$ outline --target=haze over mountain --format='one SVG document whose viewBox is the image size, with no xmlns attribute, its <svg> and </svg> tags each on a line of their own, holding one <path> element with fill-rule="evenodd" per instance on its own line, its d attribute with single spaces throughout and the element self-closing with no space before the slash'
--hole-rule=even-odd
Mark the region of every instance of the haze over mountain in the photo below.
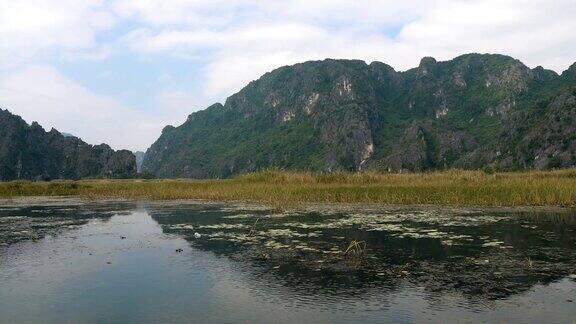
<svg viewBox="0 0 576 324">
<path fill-rule="evenodd" d="M 133 152 L 133 153 L 135 157 L 136 164 L 137 170 L 137 172 L 139 172 L 141 171 L 141 167 L 144 159 L 145 153 L 146 152 L 139 151 L 135 151 L 137 152 Z"/>
<path fill-rule="evenodd" d="M 136 172 L 135 156 L 129 151 L 125 150 L 114 151 L 107 144 L 95 145 L 87 144 L 80 139 L 71 135 L 64 135 L 53 128 L 47 133 L 36 121 L 29 125 L 20 117 L 12 114 L 7 110 L 0 109 L 0 181 L 14 180 L 18 179 L 37 180 L 66 179 L 95 178 L 123 178 L 133 176 Z"/>
<path fill-rule="evenodd" d="M 418 171 L 450 168 L 514 170 L 535 168 L 539 169 L 576 166 L 576 63 L 560 75 L 553 71 L 539 67 L 531 69 L 518 60 L 504 55 L 468 54 L 443 63 L 429 57 L 423 58 L 419 66 L 404 72 L 397 72 L 389 65 L 377 62 L 369 64 L 355 60 L 335 60 L 313 61 L 280 68 L 266 74 L 227 99 L 224 105 L 217 103 L 202 111 L 192 113 L 180 127 L 166 126 L 158 140 L 147 150 L 142 169 L 159 177 L 217 178 L 269 168 L 324 171 L 347 170 L 365 170 Z"/>
</svg>

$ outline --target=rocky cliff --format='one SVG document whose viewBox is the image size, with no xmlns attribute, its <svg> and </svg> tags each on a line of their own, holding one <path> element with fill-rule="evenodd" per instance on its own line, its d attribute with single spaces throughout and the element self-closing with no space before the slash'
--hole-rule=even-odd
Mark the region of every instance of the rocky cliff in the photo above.
<svg viewBox="0 0 576 324">
<path fill-rule="evenodd" d="M 36 122 L 29 125 L 20 117 L 12 114 L 7 110 L 0 109 L 0 181 L 20 179 L 37 180 L 64 179 L 97 178 L 120 178 L 133 176 L 136 172 L 135 156 L 127 150 L 115 151 L 105 144 L 97 145 L 90 145 L 73 136 L 65 136 L 53 128 L 48 133 Z"/>
<path fill-rule="evenodd" d="M 145 152 L 139 151 L 133 152 L 133 153 L 135 157 L 137 172 L 141 172 L 141 167 L 145 156 Z"/>
<path fill-rule="evenodd" d="M 329 60 L 309 62 L 280 68 L 264 75 L 227 99 L 224 105 L 216 104 L 190 115 L 185 123 L 178 127 L 167 126 L 160 137 L 146 152 L 143 169 L 160 177 L 225 177 L 266 168 L 327 171 L 344 170 L 365 170 L 416 171 L 449 168 L 486 168 L 506 170 L 576 166 L 574 128 L 576 123 L 574 105 L 576 78 L 576 64 L 561 75 L 541 67 L 530 69 L 518 60 L 503 55 L 467 54 L 443 63 L 428 57 L 423 59 L 418 67 L 400 73 L 384 63 L 349 60 Z"/>
</svg>

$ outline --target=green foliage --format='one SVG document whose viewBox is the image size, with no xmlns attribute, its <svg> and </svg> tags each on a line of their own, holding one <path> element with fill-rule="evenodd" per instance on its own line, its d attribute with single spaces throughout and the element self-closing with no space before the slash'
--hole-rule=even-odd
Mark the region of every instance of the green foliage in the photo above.
<svg viewBox="0 0 576 324">
<path fill-rule="evenodd" d="M 572 166 L 574 122 L 576 115 L 573 102 L 565 98 L 574 95 L 576 81 L 571 70 L 560 76 L 541 67 L 530 69 L 517 60 L 504 55 L 468 54 L 443 63 L 430 58 L 423 59 L 419 67 L 403 72 L 397 72 L 385 64 L 345 60 L 329 60 L 304 63 L 277 69 L 252 82 L 238 93 L 228 98 L 225 105 L 216 105 L 194 114 L 180 127 L 168 128 L 147 153 L 142 169 L 161 177 L 223 178 L 264 169 L 325 171 L 388 170 L 433 170 L 447 168 L 506 170 L 520 170 L 528 168 L 555 168 Z M 547 152 L 557 152 L 553 159 L 547 157 Z M 413 135 L 417 128 L 424 136 Z M 371 143 L 374 152 L 367 153 Z"/>
</svg>

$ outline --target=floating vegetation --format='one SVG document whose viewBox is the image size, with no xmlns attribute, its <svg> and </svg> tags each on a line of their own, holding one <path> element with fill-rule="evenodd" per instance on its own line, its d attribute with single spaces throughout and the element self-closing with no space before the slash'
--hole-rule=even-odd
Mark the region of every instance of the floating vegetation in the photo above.
<svg viewBox="0 0 576 324">
<path fill-rule="evenodd" d="M 237 215 L 224 216 L 221 218 L 228 219 L 233 219 L 231 220 L 238 219 L 246 219 L 253 218 L 254 216 L 254 214 L 239 214 Z"/>
<path fill-rule="evenodd" d="M 498 241 L 492 241 L 481 244 L 484 247 L 498 247 L 504 244 L 504 242 Z"/>
<path fill-rule="evenodd" d="M 402 278 L 434 290 L 456 289 L 467 294 L 497 298 L 529 287 L 535 282 L 546 282 L 573 273 L 576 266 L 576 251 L 565 249 L 566 239 L 570 238 L 576 245 L 576 226 L 566 226 L 562 229 L 571 235 L 560 236 L 554 223 L 503 210 L 461 209 L 440 208 L 356 207 L 348 209 L 327 205 L 282 211 L 280 218 L 274 210 L 245 210 L 240 208 L 235 212 L 229 208 L 223 213 L 214 209 L 213 214 L 187 218 L 187 223 L 204 231 L 207 240 L 194 241 L 194 246 L 229 255 L 236 260 L 264 262 L 272 269 L 285 269 L 287 265 L 300 271 L 318 271 L 347 274 L 361 272 L 368 276 Z M 568 217 L 560 218 L 564 224 L 569 224 Z M 157 218 L 161 223 L 165 218 Z"/>
<path fill-rule="evenodd" d="M 202 225 L 197 225 L 197 228 L 204 229 L 242 229 L 249 228 L 249 226 L 244 224 L 235 224 L 222 223 L 218 224 Z M 182 226 L 182 224 L 179 225 Z"/>
<path fill-rule="evenodd" d="M 88 223 L 89 221 L 99 219 L 108 219 L 114 215 L 121 215 L 127 212 L 126 207 L 133 208 L 133 205 L 110 203 L 104 204 L 93 203 L 81 204 L 76 200 L 51 199 L 47 201 L 46 206 L 41 206 L 40 200 L 34 198 L 32 204 L 24 204 L 18 201 L 4 202 L 4 205 L 0 204 L 0 246 L 4 246 L 23 241 L 31 240 L 35 241 L 49 235 L 54 235 L 65 230 L 71 230 Z"/>
<path fill-rule="evenodd" d="M 344 207 L 321 205 L 281 211 L 242 204 L 232 205 L 146 202 L 138 206 L 160 224 L 164 233 L 184 238 L 196 249 L 206 250 L 242 262 L 252 262 L 272 272 L 289 273 L 292 278 L 308 272 L 317 273 L 319 278 L 327 274 L 343 278 L 359 277 L 368 282 L 379 280 L 406 280 L 430 290 L 454 290 L 466 294 L 499 298 L 528 289 L 538 282 L 545 283 L 568 277 L 576 272 L 576 249 L 566 248 L 576 246 L 576 222 L 571 221 L 576 215 L 565 212 L 564 216 L 543 217 L 542 213 L 532 219 L 528 214 L 494 209 L 412 208 L 365 206 Z M 84 224 L 92 219 L 107 219 L 113 213 L 126 213 L 121 204 L 93 205 L 89 208 L 63 204 L 67 207 L 53 205 L 46 207 L 0 207 L 0 245 L 21 240 L 33 240 Z M 29 212 L 44 209 L 44 212 Z"/>
<path fill-rule="evenodd" d="M 189 224 L 175 224 L 173 225 L 165 225 L 166 227 L 170 227 L 171 229 L 180 230 L 191 230 L 195 227 Z"/>
</svg>

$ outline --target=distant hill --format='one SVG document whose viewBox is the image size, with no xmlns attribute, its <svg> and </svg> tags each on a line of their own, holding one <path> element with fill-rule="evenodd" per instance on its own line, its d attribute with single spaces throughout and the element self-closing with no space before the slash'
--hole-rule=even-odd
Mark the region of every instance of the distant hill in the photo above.
<svg viewBox="0 0 576 324">
<path fill-rule="evenodd" d="M 97 145 L 89 145 L 76 137 L 66 136 L 54 129 L 47 132 L 35 121 L 30 126 L 21 118 L 5 110 L 0 109 L 0 181 L 21 179 L 36 180 L 65 179 L 96 178 L 115 178 L 132 177 L 136 172 L 135 156 L 129 151 L 125 150 L 115 151 L 105 144 Z"/>
<path fill-rule="evenodd" d="M 141 167 L 145 156 L 145 152 L 139 151 L 135 151 L 137 152 L 133 152 L 133 153 L 135 157 L 136 161 L 137 172 L 139 172 L 141 171 Z"/>
<path fill-rule="evenodd" d="M 226 177 L 267 168 L 326 171 L 357 170 L 421 171 L 449 168 L 514 170 L 568 167 L 576 165 L 576 63 L 561 75 L 541 67 L 531 69 L 512 57 L 487 54 L 467 54 L 443 63 L 429 57 L 423 59 L 418 67 L 400 73 L 381 62 L 366 63 L 354 60 L 330 60 L 308 62 L 280 68 L 266 74 L 226 100 L 225 104 L 215 104 L 202 111 L 191 114 L 182 126 L 166 126 L 159 139 L 147 150 L 142 169 L 159 177 L 182 177 L 205 178 Z"/>
</svg>

